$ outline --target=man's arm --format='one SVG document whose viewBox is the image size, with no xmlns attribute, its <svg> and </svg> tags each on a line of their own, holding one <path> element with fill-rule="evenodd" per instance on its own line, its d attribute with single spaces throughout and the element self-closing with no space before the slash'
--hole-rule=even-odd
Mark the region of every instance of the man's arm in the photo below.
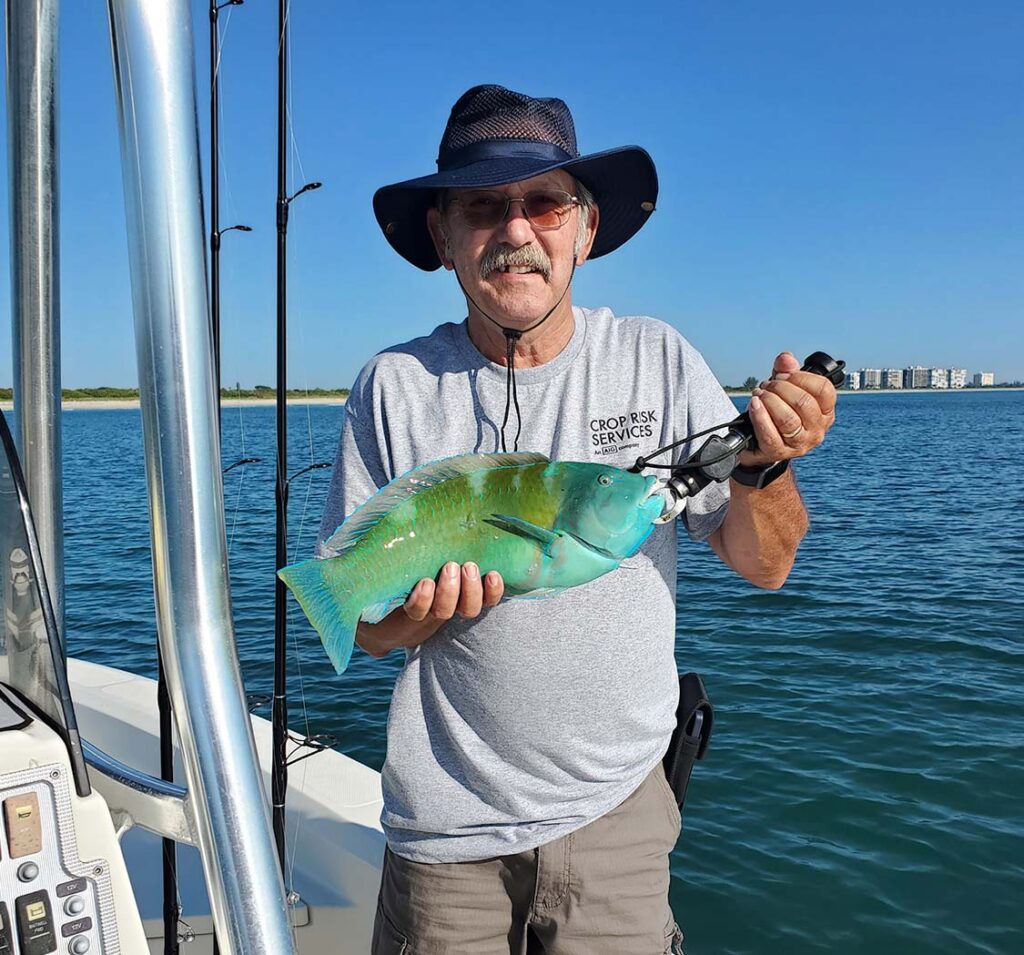
<svg viewBox="0 0 1024 955">
<path fill-rule="evenodd" d="M 724 563 L 754 585 L 768 589 L 778 589 L 783 585 L 793 565 L 797 548 L 809 527 L 808 517 L 791 470 L 767 487 L 759 490 L 730 481 L 730 501 L 726 517 L 721 526 L 707 539 L 713 550 Z"/>
<path fill-rule="evenodd" d="M 727 565 L 756 586 L 772 589 L 781 588 L 791 570 L 797 549 L 808 528 L 808 516 L 791 470 L 760 491 L 730 480 L 730 503 L 724 522 L 708 539 L 713 550 Z M 773 462 L 800 457 L 819 445 L 835 420 L 836 390 L 826 378 L 799 370 L 799 362 L 787 351 L 776 358 L 772 379 L 755 390 L 748 409 L 757 439 L 758 451 L 741 453 L 739 463 L 746 466 L 764 466 Z"/>
</svg>

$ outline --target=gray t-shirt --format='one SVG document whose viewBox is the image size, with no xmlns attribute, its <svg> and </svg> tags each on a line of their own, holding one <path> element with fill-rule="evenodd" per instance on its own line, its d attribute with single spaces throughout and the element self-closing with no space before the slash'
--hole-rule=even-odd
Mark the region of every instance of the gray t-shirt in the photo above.
<svg viewBox="0 0 1024 955">
<path fill-rule="evenodd" d="M 638 552 L 618 569 L 588 584 L 545 599 L 506 599 L 471 622 L 457 618 L 408 655 L 394 686 L 388 725 L 382 822 L 392 851 L 418 862 L 474 860 L 528 850 L 583 827 L 623 801 L 661 759 L 673 729 L 678 687 L 674 654 L 676 615 L 676 522 L 658 526 Z M 554 460 L 601 462 L 628 468 L 639 455 L 736 416 L 735 408 L 697 351 L 668 325 L 647 317 L 615 317 L 609 309 L 574 309 L 575 329 L 570 343 L 549 363 L 515 371 L 523 424 L 518 450 L 542 452 Z M 415 466 L 450 455 L 498 450 L 506 392 L 506 368 L 489 361 L 473 346 L 464 323 L 442 325 L 428 335 L 379 353 L 360 373 L 348 400 L 338 456 L 321 529 L 319 556 L 330 556 L 323 544 L 347 515 L 385 484 Z M 728 485 L 716 483 L 688 502 L 683 518 L 692 539 L 703 540 L 721 524 L 728 504 Z M 514 407 L 505 434 L 510 451 L 517 425 Z M 675 452 L 677 461 L 692 450 L 685 445 Z"/>
</svg>

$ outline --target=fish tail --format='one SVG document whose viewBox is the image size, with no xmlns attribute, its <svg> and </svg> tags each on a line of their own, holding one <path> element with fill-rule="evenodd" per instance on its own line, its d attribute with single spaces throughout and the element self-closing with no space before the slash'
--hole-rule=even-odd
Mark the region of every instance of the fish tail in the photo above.
<svg viewBox="0 0 1024 955">
<path fill-rule="evenodd" d="M 310 622 L 320 636 L 325 650 L 337 673 L 344 673 L 352 653 L 361 610 L 355 594 L 343 588 L 329 586 L 326 569 L 339 558 L 306 560 L 281 569 L 277 574 L 295 596 Z"/>
</svg>

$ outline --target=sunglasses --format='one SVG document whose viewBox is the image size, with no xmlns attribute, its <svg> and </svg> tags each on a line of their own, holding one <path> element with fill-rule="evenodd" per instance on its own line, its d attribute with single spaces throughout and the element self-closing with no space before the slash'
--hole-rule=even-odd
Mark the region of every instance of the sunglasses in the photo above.
<svg viewBox="0 0 1024 955">
<path fill-rule="evenodd" d="M 513 202 L 522 202 L 524 213 L 534 228 L 542 230 L 552 230 L 561 227 L 567 220 L 573 207 L 580 204 L 579 198 L 559 190 L 543 189 L 529 192 L 522 197 L 510 197 L 498 192 L 479 191 L 467 192 L 449 199 L 449 204 L 456 204 L 464 222 L 472 229 L 492 229 L 504 221 Z"/>
</svg>

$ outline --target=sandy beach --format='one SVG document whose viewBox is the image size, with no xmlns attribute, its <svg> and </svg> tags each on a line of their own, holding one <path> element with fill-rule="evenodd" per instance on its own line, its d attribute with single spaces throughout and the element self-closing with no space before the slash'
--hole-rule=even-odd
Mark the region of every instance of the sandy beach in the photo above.
<svg viewBox="0 0 1024 955">
<path fill-rule="evenodd" d="M 971 394 L 1004 391 L 1022 391 L 1024 387 L 986 387 L 982 388 L 950 389 L 902 389 L 840 390 L 840 396 L 871 396 L 899 394 Z M 138 399 L 78 399 L 62 401 L 62 410 L 105 410 L 136 409 L 140 406 Z M 344 405 L 346 398 L 333 396 L 290 397 L 288 405 Z M 254 398 L 248 399 L 224 398 L 221 407 L 256 406 L 274 406 L 275 399 Z M 0 400 L 0 410 L 9 411 L 13 409 L 13 402 L 9 400 Z M 748 397 L 750 393 L 745 391 L 729 391 L 730 397 Z"/>
</svg>

